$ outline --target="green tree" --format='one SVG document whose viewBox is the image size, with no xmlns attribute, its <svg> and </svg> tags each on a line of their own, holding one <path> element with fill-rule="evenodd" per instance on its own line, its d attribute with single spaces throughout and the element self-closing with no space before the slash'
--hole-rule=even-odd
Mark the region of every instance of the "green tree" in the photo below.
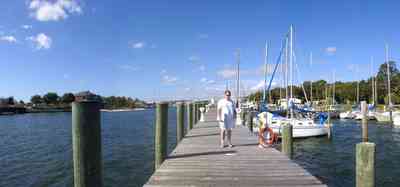
<svg viewBox="0 0 400 187">
<path fill-rule="evenodd" d="M 61 102 L 67 104 L 69 104 L 75 101 L 75 97 L 74 94 L 70 93 L 65 93 L 61 98 Z"/>
<path fill-rule="evenodd" d="M 35 104 L 39 104 L 43 102 L 43 100 L 41 96 L 39 95 L 34 95 L 33 97 L 32 95 L 30 102 L 31 100 L 31 103 Z"/>
<path fill-rule="evenodd" d="M 43 96 L 43 99 L 46 104 L 57 104 L 59 99 L 59 96 L 56 94 L 58 93 L 51 92 L 47 93 L 47 94 Z"/>
</svg>

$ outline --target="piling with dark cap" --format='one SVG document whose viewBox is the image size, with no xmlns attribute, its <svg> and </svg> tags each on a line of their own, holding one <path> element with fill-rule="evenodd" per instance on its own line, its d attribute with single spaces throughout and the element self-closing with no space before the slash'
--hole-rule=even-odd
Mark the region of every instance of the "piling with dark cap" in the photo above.
<svg viewBox="0 0 400 187">
<path fill-rule="evenodd" d="M 253 118 L 254 112 L 250 111 L 249 111 L 247 116 L 248 120 L 247 118 L 247 124 L 250 132 L 253 133 Z"/>
<path fill-rule="evenodd" d="M 362 140 L 363 142 L 367 142 L 368 140 L 368 123 L 367 114 L 368 110 L 366 101 L 361 101 L 361 105 L 362 119 Z"/>
<path fill-rule="evenodd" d="M 292 125 L 288 124 L 287 124 L 283 126 L 282 133 L 282 152 L 287 155 L 290 159 L 292 158 L 293 148 L 293 129 Z"/>
<path fill-rule="evenodd" d="M 247 111 L 244 109 L 242 109 L 241 113 L 240 113 L 242 121 L 242 122 L 243 127 L 246 123 L 246 119 Z"/>
<path fill-rule="evenodd" d="M 176 104 L 177 110 L 177 142 L 180 142 L 181 140 L 184 136 L 184 104 L 180 102 Z"/>
<path fill-rule="evenodd" d="M 101 124 L 100 120 L 101 118 L 100 113 L 101 103 L 97 101 L 90 101 L 85 100 L 81 101 L 72 102 L 72 133 L 74 177 L 74 187 L 103 186 L 102 173 L 101 144 Z"/>
<path fill-rule="evenodd" d="M 193 117 L 194 119 L 193 112 L 193 104 L 191 103 L 187 103 L 187 116 L 188 124 L 188 128 L 190 131 L 193 127 L 194 120 Z"/>
<path fill-rule="evenodd" d="M 358 143 L 356 146 L 356 187 L 374 187 L 375 185 L 375 145 L 374 143 L 366 142 L 361 142 L 363 143 Z"/>
<path fill-rule="evenodd" d="M 167 142 L 168 122 L 168 103 L 166 102 L 160 102 L 162 103 L 157 103 L 156 108 L 156 114 L 155 135 L 155 169 L 158 169 L 161 165 L 162 163 L 165 159 L 167 155 Z"/>
<path fill-rule="evenodd" d="M 332 132 L 331 125 L 331 115 L 329 110 L 327 113 L 328 117 L 327 115 L 327 125 L 328 131 L 327 138 L 330 139 L 331 139 Z"/>
</svg>

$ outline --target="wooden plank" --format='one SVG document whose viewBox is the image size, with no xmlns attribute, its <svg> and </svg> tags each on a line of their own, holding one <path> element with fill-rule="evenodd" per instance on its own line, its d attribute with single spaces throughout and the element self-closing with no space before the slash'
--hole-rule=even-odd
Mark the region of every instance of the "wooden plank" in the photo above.
<svg viewBox="0 0 400 187">
<path fill-rule="evenodd" d="M 149 187 L 188 186 L 292 186 L 310 186 L 319 187 L 326 186 L 320 181 L 280 152 L 273 148 L 261 149 L 257 148 L 257 137 L 248 132 L 248 127 L 239 126 L 233 129 L 232 141 L 235 146 L 232 148 L 219 148 L 219 129 L 216 120 L 216 112 L 212 110 L 205 115 L 206 122 L 197 123 L 187 134 L 148 181 L 145 186 Z"/>
</svg>

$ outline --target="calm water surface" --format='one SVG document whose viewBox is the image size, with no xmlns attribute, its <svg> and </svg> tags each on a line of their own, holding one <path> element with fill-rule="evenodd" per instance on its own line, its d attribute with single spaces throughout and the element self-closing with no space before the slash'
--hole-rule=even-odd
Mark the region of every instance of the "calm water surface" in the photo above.
<svg viewBox="0 0 400 187">
<path fill-rule="evenodd" d="M 0 116 L 0 186 L 72 186 L 73 182 L 71 134 L 71 113 L 55 113 L 53 114 L 32 114 L 9 116 Z M 103 170 L 105 186 L 142 186 L 153 172 L 154 116 L 154 110 L 113 113 L 102 113 L 102 120 Z M 350 120 L 344 121 L 336 120 L 334 130 L 333 139 L 329 141 L 324 137 L 295 140 L 295 161 L 307 169 L 330 186 L 354 186 L 355 144 L 361 141 L 361 128 L 359 122 Z M 394 128 L 386 124 L 370 122 L 369 127 L 370 141 L 377 143 L 376 178 L 377 186 L 398 186 L 400 179 L 400 129 Z M 176 112 L 172 107 L 169 112 L 169 152 L 176 146 Z"/>
</svg>

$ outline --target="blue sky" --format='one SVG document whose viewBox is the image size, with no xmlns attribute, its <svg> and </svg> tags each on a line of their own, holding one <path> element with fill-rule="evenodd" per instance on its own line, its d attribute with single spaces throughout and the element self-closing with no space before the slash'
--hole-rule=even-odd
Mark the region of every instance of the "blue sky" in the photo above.
<svg viewBox="0 0 400 187">
<path fill-rule="evenodd" d="M 338 80 L 352 80 L 369 76 L 370 59 L 373 55 L 375 63 L 374 72 L 384 60 L 384 43 L 389 42 L 391 59 L 400 59 L 400 37 L 399 33 L 400 1 L 384 1 L 362 0 L 343 1 L 299 0 L 294 1 L 282 0 L 278 1 L 266 0 L 243 1 L 213 0 L 194 1 L 180 0 L 171 1 L 163 0 L 132 1 L 128 0 L 109 1 L 101 0 L 19 0 L 0 4 L 0 97 L 14 96 L 18 99 L 29 100 L 30 96 L 51 91 L 59 93 L 87 90 L 106 96 L 112 95 L 129 96 L 147 100 L 159 100 L 203 97 L 211 95 L 221 95 L 228 81 L 233 85 L 234 74 L 235 52 L 239 47 L 241 54 L 242 84 L 245 94 L 255 90 L 262 79 L 262 66 L 264 55 L 264 45 L 267 40 L 270 44 L 270 63 L 275 62 L 278 55 L 281 39 L 293 23 L 295 31 L 295 54 L 300 73 L 300 81 L 332 78 L 333 70 Z M 313 52 L 313 67 L 309 65 L 309 53 Z"/>
</svg>

